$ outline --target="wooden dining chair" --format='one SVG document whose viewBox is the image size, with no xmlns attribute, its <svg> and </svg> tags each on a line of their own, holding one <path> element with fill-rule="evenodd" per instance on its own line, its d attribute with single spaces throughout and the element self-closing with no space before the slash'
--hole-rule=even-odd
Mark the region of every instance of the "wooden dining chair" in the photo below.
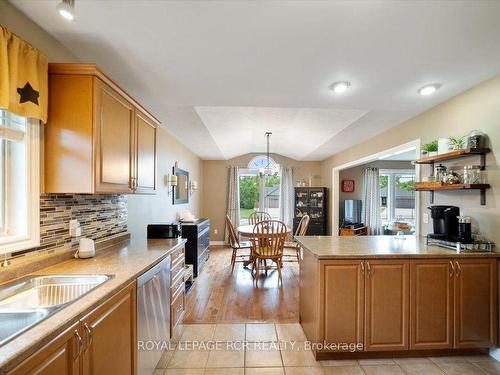
<svg viewBox="0 0 500 375">
<path fill-rule="evenodd" d="M 240 242 L 239 238 L 233 225 L 229 217 L 230 216 L 226 216 L 225 221 L 228 232 L 229 243 L 232 249 L 231 264 L 231 273 L 233 273 L 235 264 L 237 262 L 244 262 L 249 263 L 251 255 L 250 253 L 252 248 L 252 243 L 247 241 L 245 242 Z M 250 250 L 245 254 L 239 254 L 237 253 L 242 250 Z"/>
<path fill-rule="evenodd" d="M 279 282 L 283 286 L 281 267 L 282 269 L 282 257 L 287 234 L 287 229 L 285 224 L 277 220 L 271 220 L 269 221 L 262 221 L 255 224 L 251 240 L 253 244 L 252 255 L 252 259 L 255 271 L 255 284 L 258 288 L 259 272 L 259 268 L 263 261 L 264 263 L 264 267 L 267 272 L 266 260 L 270 260 L 276 264 L 279 277 Z"/>
<path fill-rule="evenodd" d="M 284 254 L 284 261 L 291 262 L 296 262 L 294 261 L 300 262 L 300 247 L 298 243 L 294 240 L 285 242 L 284 249 L 287 250 L 291 250 L 294 252 L 291 254 Z M 310 217 L 307 215 L 303 215 L 296 229 L 294 236 L 302 236 L 306 235 L 310 220 Z"/>
<path fill-rule="evenodd" d="M 272 218 L 270 214 L 266 212 L 258 211 L 251 213 L 248 219 L 250 225 L 254 225 L 262 221 L 267 221 L 272 220 Z"/>
</svg>

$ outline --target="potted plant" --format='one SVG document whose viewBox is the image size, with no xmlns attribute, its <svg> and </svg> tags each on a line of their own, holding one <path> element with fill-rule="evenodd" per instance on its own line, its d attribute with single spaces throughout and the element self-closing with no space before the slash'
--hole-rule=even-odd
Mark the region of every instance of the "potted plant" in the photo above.
<svg viewBox="0 0 500 375">
<path fill-rule="evenodd" d="M 457 150 L 464 149 L 466 144 L 465 140 L 466 140 L 465 136 L 457 137 L 452 137 L 449 137 L 449 145 L 452 150 Z"/>
<path fill-rule="evenodd" d="M 422 146 L 422 154 L 425 156 L 433 156 L 437 155 L 438 147 L 438 140 L 436 139 L 430 142 L 423 145 Z"/>
</svg>

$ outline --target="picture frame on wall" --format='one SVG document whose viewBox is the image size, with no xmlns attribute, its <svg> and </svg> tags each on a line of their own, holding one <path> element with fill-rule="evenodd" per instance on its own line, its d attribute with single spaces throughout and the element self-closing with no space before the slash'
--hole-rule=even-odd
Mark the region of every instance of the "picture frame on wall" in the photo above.
<svg viewBox="0 0 500 375">
<path fill-rule="evenodd" d="M 344 179 L 346 180 L 342 180 L 342 192 L 351 193 L 355 191 L 355 182 L 354 180 Z"/>
</svg>

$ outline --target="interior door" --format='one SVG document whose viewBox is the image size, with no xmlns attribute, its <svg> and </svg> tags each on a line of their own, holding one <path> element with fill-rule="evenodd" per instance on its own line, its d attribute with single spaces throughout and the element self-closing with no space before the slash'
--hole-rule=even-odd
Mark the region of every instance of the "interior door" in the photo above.
<svg viewBox="0 0 500 375">
<path fill-rule="evenodd" d="M 416 259 L 410 261 L 410 349 L 448 349 L 453 347 L 453 303 L 454 263 L 448 259 Z"/>
<path fill-rule="evenodd" d="M 133 105 L 99 79 L 94 78 L 95 88 L 95 149 L 96 153 L 95 168 L 95 192 L 124 193 L 132 192 L 131 178 L 133 174 L 133 152 L 134 144 L 133 129 L 134 109 Z"/>
<path fill-rule="evenodd" d="M 409 261 L 401 259 L 386 259 L 384 260 L 367 260 L 365 269 L 366 273 L 365 282 L 365 350 L 369 351 L 392 350 L 408 350 L 409 289 Z"/>
<path fill-rule="evenodd" d="M 455 260 L 455 313 L 454 317 L 455 329 L 455 348 L 477 348 L 492 347 L 496 346 L 497 340 L 498 299 L 497 292 L 498 288 L 497 267 L 497 261 L 494 259 L 465 259 L 461 258 Z"/>
<path fill-rule="evenodd" d="M 322 327 L 323 336 L 320 341 L 324 340 L 329 343 L 343 343 L 354 344 L 363 343 L 364 309 L 364 264 L 362 260 L 340 260 L 324 263 L 322 267 L 322 277 L 324 281 L 324 291 L 322 294 L 322 301 L 324 321 L 320 323 Z"/>
<path fill-rule="evenodd" d="M 136 167 L 135 165 L 136 175 L 135 190 L 139 193 L 154 193 L 156 189 L 156 126 L 146 115 L 139 111 L 136 111 L 135 117 L 136 137 Z"/>
</svg>

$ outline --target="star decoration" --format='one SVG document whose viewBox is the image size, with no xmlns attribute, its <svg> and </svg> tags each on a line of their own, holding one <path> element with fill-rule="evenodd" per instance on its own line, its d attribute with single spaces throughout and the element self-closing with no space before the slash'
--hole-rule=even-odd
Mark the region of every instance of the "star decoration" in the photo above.
<svg viewBox="0 0 500 375">
<path fill-rule="evenodd" d="M 29 82 L 27 82 L 24 87 L 20 88 L 17 88 L 17 92 L 19 93 L 20 97 L 20 103 L 29 102 L 31 102 L 37 105 L 39 105 L 38 101 L 39 93 L 39 92 L 33 89 Z"/>
</svg>

